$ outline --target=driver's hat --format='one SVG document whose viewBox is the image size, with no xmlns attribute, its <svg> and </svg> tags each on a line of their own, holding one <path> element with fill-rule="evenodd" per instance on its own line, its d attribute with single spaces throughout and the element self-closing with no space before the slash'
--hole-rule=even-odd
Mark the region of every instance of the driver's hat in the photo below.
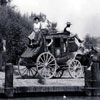
<svg viewBox="0 0 100 100">
<path fill-rule="evenodd" d="M 66 24 L 68 25 L 72 25 L 71 22 L 67 22 Z"/>
</svg>

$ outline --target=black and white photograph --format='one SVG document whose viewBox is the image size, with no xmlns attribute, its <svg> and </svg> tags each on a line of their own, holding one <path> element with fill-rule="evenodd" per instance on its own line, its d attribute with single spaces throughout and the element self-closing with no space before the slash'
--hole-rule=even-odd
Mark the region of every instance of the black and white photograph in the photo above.
<svg viewBox="0 0 100 100">
<path fill-rule="evenodd" d="M 100 0 L 0 0 L 0 100 L 42 100 L 100 100 L 100 26 Z"/>
</svg>

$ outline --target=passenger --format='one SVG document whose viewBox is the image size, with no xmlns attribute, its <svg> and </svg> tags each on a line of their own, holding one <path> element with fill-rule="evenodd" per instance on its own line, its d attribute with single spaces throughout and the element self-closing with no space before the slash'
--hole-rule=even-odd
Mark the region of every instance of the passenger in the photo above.
<svg viewBox="0 0 100 100">
<path fill-rule="evenodd" d="M 39 19 L 40 18 L 36 17 L 34 18 L 35 22 L 33 25 L 33 32 L 28 36 L 29 40 L 29 44 L 31 47 L 36 40 L 37 42 L 37 35 L 39 34 L 41 27 L 41 22 L 40 24 Z"/>
<path fill-rule="evenodd" d="M 75 37 L 79 42 L 80 43 L 84 42 L 83 41 L 83 40 L 80 39 L 76 33 L 75 35 L 71 33 L 73 32 L 70 31 L 70 26 L 73 25 L 69 22 L 67 22 L 67 24 L 65 28 L 64 27 L 64 32 L 71 37 Z"/>
<path fill-rule="evenodd" d="M 43 15 L 41 23 L 41 30 L 43 34 L 49 34 L 49 27 L 51 26 L 49 20 L 48 21 L 45 15 Z M 47 39 L 46 43 L 47 42 L 46 46 L 49 48 L 52 44 L 53 43 L 53 39 L 51 38 Z"/>
<path fill-rule="evenodd" d="M 48 30 L 50 26 L 50 24 L 49 19 L 48 21 L 45 15 L 43 15 L 41 23 L 41 30 L 43 33 L 44 34 L 48 34 Z"/>
</svg>

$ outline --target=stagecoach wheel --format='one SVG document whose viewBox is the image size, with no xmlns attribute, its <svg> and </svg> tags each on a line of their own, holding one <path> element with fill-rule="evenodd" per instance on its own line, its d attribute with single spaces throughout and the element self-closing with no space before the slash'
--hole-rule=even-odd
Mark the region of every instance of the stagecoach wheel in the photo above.
<svg viewBox="0 0 100 100">
<path fill-rule="evenodd" d="M 41 53 L 37 59 L 36 65 L 37 67 L 38 74 L 43 78 L 47 79 L 52 78 L 55 74 L 57 66 L 56 60 L 54 56 L 49 52 L 43 52 L 45 53 Z"/>
<path fill-rule="evenodd" d="M 20 58 L 18 62 L 18 69 L 19 73 L 22 78 L 31 78 L 35 77 L 37 73 L 36 68 L 36 66 L 31 65 L 33 64 L 28 64 L 28 63 L 27 59 L 24 58 Z"/>
<path fill-rule="evenodd" d="M 70 60 L 72 61 L 69 61 L 68 65 L 68 69 L 69 73 L 71 76 L 71 77 L 76 78 L 80 78 L 83 72 L 83 69 L 81 64 L 78 60 L 74 59 Z"/>
</svg>

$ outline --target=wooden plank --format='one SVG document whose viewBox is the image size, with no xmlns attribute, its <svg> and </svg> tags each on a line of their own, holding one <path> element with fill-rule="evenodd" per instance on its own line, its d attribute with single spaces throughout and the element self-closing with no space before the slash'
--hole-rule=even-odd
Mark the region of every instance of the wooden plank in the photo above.
<svg viewBox="0 0 100 100">
<path fill-rule="evenodd" d="M 62 86 L 70 86 L 68 87 L 73 86 L 71 87 L 76 86 L 85 86 L 84 79 L 46 79 L 45 82 L 46 80 L 45 84 L 43 84 L 39 83 L 39 79 L 14 79 L 14 87 L 21 87 L 25 86 L 23 87 L 36 86 L 40 86 L 38 87 L 42 86 L 44 87 L 49 86 L 50 87 L 55 86 L 59 86 L 57 87 Z"/>
<path fill-rule="evenodd" d="M 14 93 L 19 93 L 34 92 L 84 92 L 84 79 L 47 79 L 45 84 L 42 84 L 38 83 L 38 79 L 22 79 L 24 80 L 20 79 L 15 79 L 14 82 Z"/>
<path fill-rule="evenodd" d="M 80 86 L 81 87 L 75 86 L 71 87 L 73 86 L 69 87 L 70 86 L 53 86 L 51 87 L 47 86 L 49 87 L 39 86 L 35 86 L 33 87 L 15 87 L 14 89 L 14 93 L 20 93 L 33 92 L 84 92 L 84 87 Z"/>
</svg>

